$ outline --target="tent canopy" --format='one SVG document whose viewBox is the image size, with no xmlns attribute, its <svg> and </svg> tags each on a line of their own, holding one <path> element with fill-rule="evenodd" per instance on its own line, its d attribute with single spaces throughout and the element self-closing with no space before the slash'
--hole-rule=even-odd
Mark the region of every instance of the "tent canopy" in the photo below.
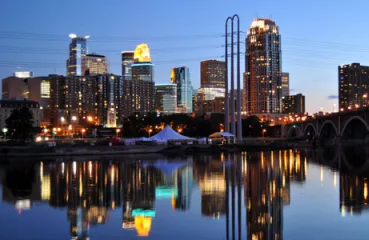
<svg viewBox="0 0 369 240">
<path fill-rule="evenodd" d="M 210 138 L 225 137 L 235 137 L 235 135 L 228 132 L 216 132 L 214 133 L 209 136 Z"/>
<path fill-rule="evenodd" d="M 182 135 L 173 130 L 168 124 L 162 131 L 153 136 L 148 139 L 153 140 L 160 141 L 175 140 L 193 140 L 193 139 Z"/>
</svg>

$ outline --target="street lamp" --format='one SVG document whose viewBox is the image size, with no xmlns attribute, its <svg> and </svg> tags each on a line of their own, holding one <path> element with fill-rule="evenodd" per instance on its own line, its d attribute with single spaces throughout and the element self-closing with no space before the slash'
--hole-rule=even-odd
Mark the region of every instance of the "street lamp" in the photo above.
<svg viewBox="0 0 369 240">
<path fill-rule="evenodd" d="M 117 129 L 116 130 L 116 135 L 118 138 L 118 136 L 121 131 L 119 128 Z"/>
<path fill-rule="evenodd" d="M 3 128 L 2 130 L 4 134 L 4 140 L 6 140 L 6 134 L 8 131 L 8 129 L 7 128 Z"/>
<path fill-rule="evenodd" d="M 82 137 L 83 139 L 83 136 L 86 131 L 87 130 L 83 129 L 81 131 Z"/>
<path fill-rule="evenodd" d="M 148 134 L 149 132 L 149 138 L 152 131 L 152 129 L 149 129 Z"/>
<path fill-rule="evenodd" d="M 265 129 L 263 129 L 262 132 L 262 138 L 264 138 L 264 134 L 268 131 Z"/>
</svg>

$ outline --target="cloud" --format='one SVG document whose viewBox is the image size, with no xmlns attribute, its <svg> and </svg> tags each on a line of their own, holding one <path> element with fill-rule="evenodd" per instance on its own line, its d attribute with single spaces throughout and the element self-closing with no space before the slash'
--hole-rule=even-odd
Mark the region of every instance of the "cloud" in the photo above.
<svg viewBox="0 0 369 240">
<path fill-rule="evenodd" d="M 330 100 L 334 99 L 338 99 L 338 96 L 336 95 L 329 95 L 328 98 Z"/>
</svg>

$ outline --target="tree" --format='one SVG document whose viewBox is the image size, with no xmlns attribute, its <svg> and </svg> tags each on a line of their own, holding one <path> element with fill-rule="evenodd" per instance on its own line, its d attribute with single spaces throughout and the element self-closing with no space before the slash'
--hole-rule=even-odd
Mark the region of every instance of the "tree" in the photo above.
<svg viewBox="0 0 369 240">
<path fill-rule="evenodd" d="M 19 109 L 15 109 L 6 121 L 6 125 L 8 129 L 9 135 L 11 139 L 21 141 L 25 141 L 33 139 L 34 135 L 35 135 L 37 130 L 33 125 L 33 116 L 32 112 L 30 112 L 28 108 L 22 107 L 24 108 Z"/>
<path fill-rule="evenodd" d="M 250 116 L 245 119 L 242 120 L 243 129 L 242 127 L 243 136 L 248 137 L 260 137 L 262 134 L 262 129 L 261 125 L 260 120 L 257 116 Z"/>
</svg>

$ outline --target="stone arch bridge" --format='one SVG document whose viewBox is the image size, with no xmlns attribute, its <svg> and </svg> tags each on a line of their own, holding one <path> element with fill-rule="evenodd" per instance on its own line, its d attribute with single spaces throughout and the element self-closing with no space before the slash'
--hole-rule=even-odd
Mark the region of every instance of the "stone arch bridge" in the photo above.
<svg viewBox="0 0 369 240">
<path fill-rule="evenodd" d="M 335 113 L 308 119 L 308 120 L 301 122 L 296 122 L 282 125 L 281 133 L 282 137 L 289 138 L 294 138 L 296 137 L 308 139 L 313 139 L 311 138 L 336 141 L 355 140 L 364 140 L 367 142 L 369 139 L 369 108 L 351 111 Z"/>
</svg>

